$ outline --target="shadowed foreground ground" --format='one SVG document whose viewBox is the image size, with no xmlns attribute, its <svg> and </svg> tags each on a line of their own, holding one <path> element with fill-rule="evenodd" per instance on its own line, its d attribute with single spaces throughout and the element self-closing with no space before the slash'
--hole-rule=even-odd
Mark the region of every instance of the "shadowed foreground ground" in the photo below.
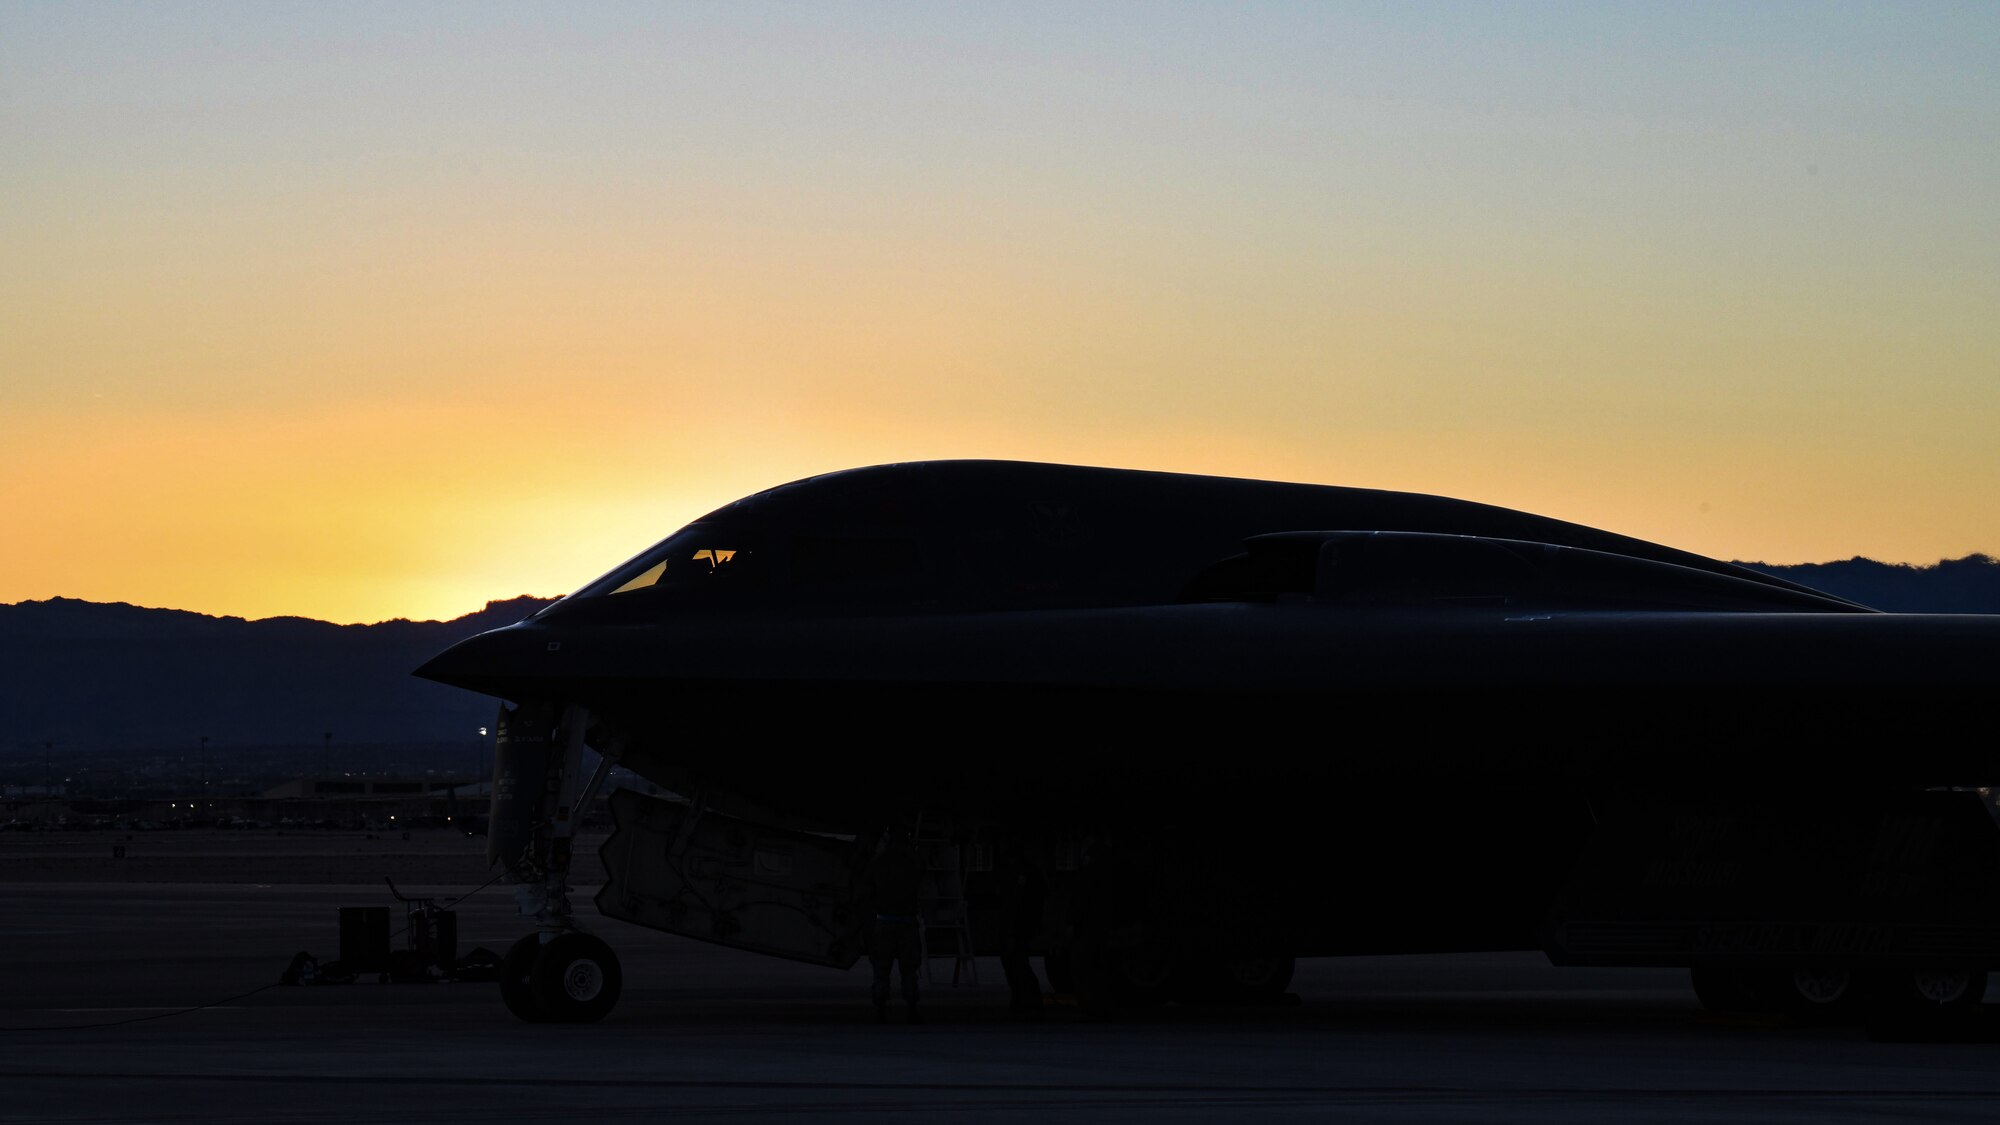
<svg viewBox="0 0 2000 1125">
<path fill-rule="evenodd" d="M 650 1118 L 671 1112 L 756 1119 L 813 1113 L 868 1117 L 1207 1119 L 1248 1115 L 1360 1120 L 1664 1120 L 1991 1119 L 2000 1112 L 1999 1044 L 1876 1044 L 1853 1031 L 1705 1017 L 1675 971 L 1562 971 L 1531 955 L 1377 958 L 1307 962 L 1296 982 L 1303 1004 L 1265 1011 L 1167 1010 L 1121 1024 L 1007 1022 L 997 965 L 981 963 L 982 987 L 934 990 L 929 1025 L 878 1027 L 867 1016 L 864 972 L 842 974 L 723 950 L 606 921 L 597 928 L 625 957 L 627 998 L 604 1025 L 536 1028 L 512 1021 L 490 984 L 274 988 L 217 1008 L 117 1028 L 0 1033 L 0 1122 L 161 1121 L 529 1120 Z M 271 982 L 294 950 L 333 953 L 337 905 L 388 903 L 380 885 L 132 884 L 13 880 L 22 851 L 0 844 L 0 1022 L 12 1027 L 118 1021 L 230 995 Z M 463 944 L 501 948 L 523 929 L 497 887 L 463 907 Z M 262 848 L 259 870 L 281 849 L 272 838 L 214 847 Z"/>
</svg>

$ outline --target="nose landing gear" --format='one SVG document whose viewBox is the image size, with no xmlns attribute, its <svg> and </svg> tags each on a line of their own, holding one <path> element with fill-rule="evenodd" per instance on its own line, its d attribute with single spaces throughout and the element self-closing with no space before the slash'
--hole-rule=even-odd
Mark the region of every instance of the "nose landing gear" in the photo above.
<svg viewBox="0 0 2000 1125">
<path fill-rule="evenodd" d="M 622 990 L 622 970 L 614 953 L 606 943 L 593 935 L 571 931 L 548 935 L 536 933 L 523 936 L 509 950 L 503 961 L 499 985 L 504 1003 L 515 1016 L 527 1022 L 588 1023 L 599 1021 L 614 1008 Z"/>
<path fill-rule="evenodd" d="M 605 941 L 576 929 L 568 896 L 572 840 L 584 811 L 609 772 L 610 758 L 601 758 L 587 782 L 580 775 L 589 713 L 575 706 L 564 710 L 551 738 L 547 721 L 551 708 L 526 705 L 513 711 L 502 710 L 497 743 L 495 799 L 491 818 L 495 857 L 504 860 L 522 913 L 535 918 L 538 929 L 515 942 L 502 960 L 500 994 L 510 1012 L 527 1022 L 590 1023 L 602 1019 L 615 1005 L 622 989 L 622 969 Z"/>
</svg>

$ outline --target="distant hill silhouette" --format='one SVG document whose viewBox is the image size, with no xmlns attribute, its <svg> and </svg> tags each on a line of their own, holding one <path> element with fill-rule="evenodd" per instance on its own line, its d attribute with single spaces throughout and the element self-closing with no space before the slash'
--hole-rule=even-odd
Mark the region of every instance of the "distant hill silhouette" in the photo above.
<svg viewBox="0 0 2000 1125">
<path fill-rule="evenodd" d="M 214 746 L 317 746 L 328 729 L 342 746 L 467 740 L 495 714 L 493 700 L 414 678 L 410 670 L 457 640 L 519 620 L 550 603 L 521 596 L 453 620 L 342 626 L 304 618 L 246 619 L 61 598 L 0 607 L 0 754 L 21 753 L 53 740 L 60 750 L 188 748 L 206 734 Z M 1977 554 L 1928 566 L 1886 564 L 1863 558 L 1795 566 L 1744 565 L 1891 612 L 2000 612 L 2000 560 Z"/>
<path fill-rule="evenodd" d="M 1925 566 L 1883 563 L 1860 557 L 1834 562 L 1780 566 L 1751 562 L 1739 564 L 1882 610 L 1894 612 L 1944 613 L 2000 613 L 2000 560 L 1978 553 Z"/>
<path fill-rule="evenodd" d="M 12 754 L 53 741 L 59 750 L 188 748 L 206 734 L 214 745 L 319 745 L 326 730 L 342 745 L 468 740 L 495 716 L 495 701 L 410 676 L 412 668 L 462 638 L 519 620 L 550 603 L 525 596 L 488 604 L 483 610 L 449 621 L 394 621 L 348 627 L 294 616 L 255 620 L 62 598 L 0 606 L 0 750 Z"/>
</svg>

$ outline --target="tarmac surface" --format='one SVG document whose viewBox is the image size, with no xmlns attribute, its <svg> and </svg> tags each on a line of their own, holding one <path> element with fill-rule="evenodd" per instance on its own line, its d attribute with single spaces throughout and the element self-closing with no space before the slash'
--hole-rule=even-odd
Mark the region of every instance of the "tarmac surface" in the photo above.
<svg viewBox="0 0 2000 1125">
<path fill-rule="evenodd" d="M 295 951 L 334 956 L 339 905 L 393 905 L 383 885 L 71 882 L 9 879 L 12 852 L 0 851 L 0 1122 L 286 1122 L 648 1119 L 667 1116 L 1141 1120 L 1264 1117 L 1381 1121 L 1662 1121 L 1991 1120 L 2000 1115 L 2000 1043 L 1875 1043 L 1855 1029 L 1705 1015 L 1677 970 L 1557 970 L 1535 953 L 1329 959 L 1301 963 L 1294 1005 L 1260 1009 L 1169 1008 L 1115 1023 L 1090 1023 L 1059 1007 L 1042 1024 L 1009 1021 L 998 964 L 980 961 L 978 986 L 930 989 L 924 1026 L 877 1025 L 867 1004 L 866 967 L 845 974 L 722 949 L 599 918 L 585 905 L 585 918 L 622 956 L 625 997 L 605 1023 L 579 1027 L 518 1024 L 489 983 L 271 986 Z M 501 950 L 526 929 L 502 888 L 489 888 L 460 905 L 460 946 Z M 465 888 L 415 887 L 447 897 Z"/>
</svg>

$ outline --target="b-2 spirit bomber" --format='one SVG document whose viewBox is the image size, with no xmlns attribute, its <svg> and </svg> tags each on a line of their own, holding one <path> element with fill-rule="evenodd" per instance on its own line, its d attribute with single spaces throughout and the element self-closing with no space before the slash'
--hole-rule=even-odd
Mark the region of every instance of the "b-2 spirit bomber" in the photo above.
<svg viewBox="0 0 2000 1125">
<path fill-rule="evenodd" d="M 1730 563 L 1519 511 L 1427 495 L 1049 464 L 943 460 L 853 469 L 786 484 L 726 505 L 528 619 L 453 646 L 417 674 L 503 699 L 488 844 L 536 925 L 506 956 L 501 993 L 526 1020 L 595 1021 L 613 1008 L 621 985 L 616 955 L 579 925 L 567 894 L 575 823 L 616 763 L 669 793 L 614 792 L 600 913 L 676 934 L 840 969 L 857 961 L 871 918 L 858 888 L 880 838 L 913 827 L 933 864 L 931 955 L 995 953 L 1009 925 L 991 867 L 996 845 L 1035 857 L 1051 889 L 1033 945 L 1052 983 L 1095 1012 L 1185 998 L 1247 1001 L 1284 992 L 1300 956 L 1539 949 L 1558 965 L 1686 966 L 1704 1003 L 1828 1013 L 1859 1007 L 1924 1019 L 1966 1012 L 2000 955 L 2000 835 L 1977 787 L 1994 781 L 1993 704 L 2000 685 L 2000 618 L 1886 614 Z"/>
</svg>

